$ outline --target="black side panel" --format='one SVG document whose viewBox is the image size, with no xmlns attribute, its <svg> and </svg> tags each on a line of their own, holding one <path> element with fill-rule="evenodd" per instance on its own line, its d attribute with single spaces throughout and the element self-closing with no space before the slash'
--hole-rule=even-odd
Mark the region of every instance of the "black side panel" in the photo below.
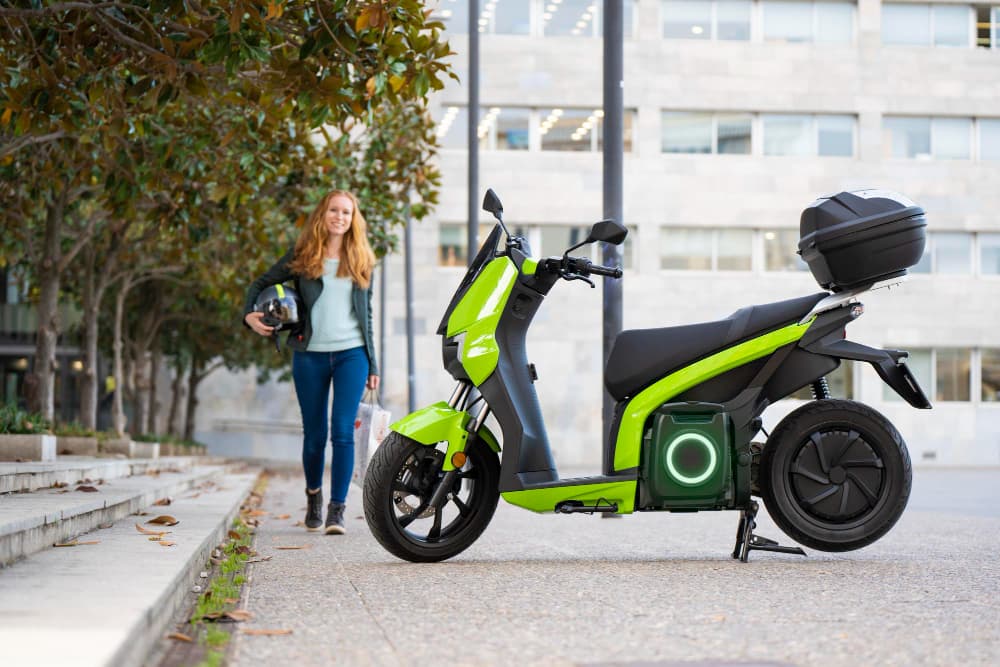
<svg viewBox="0 0 1000 667">
<path fill-rule="evenodd" d="M 551 452 L 537 395 L 533 386 L 526 351 L 526 336 L 527 330 L 542 300 L 542 295 L 516 282 L 497 328 L 496 334 L 500 355 L 496 371 L 478 388 L 494 413 L 503 433 L 503 451 L 500 480 L 500 492 L 520 490 L 527 485 L 556 481 L 558 476 Z"/>
<path fill-rule="evenodd" d="M 764 388 L 764 394 L 770 403 L 774 403 L 788 395 L 830 373 L 840 366 L 840 359 L 814 354 L 796 347 L 789 355 L 766 384 Z"/>
<path fill-rule="evenodd" d="M 765 357 L 735 368 L 712 378 L 670 399 L 671 403 L 691 401 L 715 403 L 722 403 L 731 400 L 741 393 L 764 365 L 769 357 Z"/>
</svg>

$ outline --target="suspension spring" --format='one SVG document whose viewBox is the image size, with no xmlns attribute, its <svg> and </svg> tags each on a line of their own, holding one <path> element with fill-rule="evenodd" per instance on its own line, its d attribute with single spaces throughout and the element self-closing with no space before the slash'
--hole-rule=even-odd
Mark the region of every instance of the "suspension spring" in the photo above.
<svg viewBox="0 0 1000 667">
<path fill-rule="evenodd" d="M 826 377 L 824 376 L 812 383 L 811 388 L 814 399 L 818 400 L 831 398 L 828 383 Z"/>
</svg>

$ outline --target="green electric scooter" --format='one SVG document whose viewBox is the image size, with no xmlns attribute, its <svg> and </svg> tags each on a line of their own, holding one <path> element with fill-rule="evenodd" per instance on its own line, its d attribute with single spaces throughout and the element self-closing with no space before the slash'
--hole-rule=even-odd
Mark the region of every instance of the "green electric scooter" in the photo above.
<svg viewBox="0 0 1000 667">
<path fill-rule="evenodd" d="M 536 512 L 628 514 L 637 511 L 737 510 L 741 514 L 732 556 L 745 562 L 751 549 L 805 554 L 754 534 L 759 495 L 778 526 L 797 542 L 823 551 L 846 551 L 869 545 L 890 530 L 905 508 L 911 486 L 911 465 L 903 439 L 887 419 L 863 403 L 831 399 L 824 377 L 844 359 L 870 362 L 885 382 L 917 409 L 931 406 L 905 363 L 906 352 L 870 348 L 845 339 L 845 327 L 864 312 L 855 297 L 866 290 L 895 282 L 921 257 L 924 241 L 924 211 L 896 194 L 862 190 L 818 200 L 803 214 L 801 252 L 826 291 L 786 301 L 747 307 L 720 321 L 666 328 L 626 331 L 617 336 L 606 364 L 605 385 L 617 404 L 603 454 L 603 475 L 562 480 L 557 473 L 534 385 L 538 376 L 526 353 L 525 335 L 541 303 L 559 280 L 591 282 L 590 277 L 621 278 L 621 268 L 600 266 L 569 253 L 589 242 L 622 243 L 628 231 L 610 219 L 595 224 L 586 239 L 560 257 L 533 259 L 524 239 L 510 234 L 504 226 L 500 200 L 490 189 L 482 206 L 498 219 L 450 301 L 437 333 L 443 336 L 443 363 L 458 383 L 449 400 L 423 408 L 396 422 L 371 459 L 364 486 L 364 510 L 371 532 L 388 551 L 411 562 L 432 562 L 451 558 L 471 545 L 489 524 L 500 496 L 510 503 Z M 786 416 L 763 442 L 754 442 L 765 407 L 809 385 L 816 398 Z M 485 425 L 491 413 L 499 425 L 502 439 Z"/>
</svg>

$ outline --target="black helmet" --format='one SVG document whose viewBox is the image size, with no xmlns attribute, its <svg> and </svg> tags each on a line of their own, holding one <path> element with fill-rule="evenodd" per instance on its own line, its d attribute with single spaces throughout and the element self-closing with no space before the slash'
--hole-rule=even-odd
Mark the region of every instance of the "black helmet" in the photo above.
<svg viewBox="0 0 1000 667">
<path fill-rule="evenodd" d="M 275 328 L 275 331 L 290 330 L 300 327 L 305 310 L 303 301 L 295 290 L 281 284 L 277 284 L 264 289 L 257 298 L 254 307 L 254 312 L 263 312 L 262 323 Z"/>
</svg>

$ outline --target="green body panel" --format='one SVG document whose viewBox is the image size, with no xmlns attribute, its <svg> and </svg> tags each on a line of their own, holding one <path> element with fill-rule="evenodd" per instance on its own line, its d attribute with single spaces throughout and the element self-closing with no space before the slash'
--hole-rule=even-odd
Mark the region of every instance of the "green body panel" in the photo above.
<svg viewBox="0 0 1000 667">
<path fill-rule="evenodd" d="M 538 263 L 538 260 L 533 258 L 526 258 L 522 264 L 522 274 L 527 275 L 535 275 Z"/>
<path fill-rule="evenodd" d="M 633 513 L 637 482 L 635 479 L 627 481 L 572 485 L 504 492 L 502 496 L 508 503 L 537 512 L 552 512 L 558 503 L 573 500 L 580 501 L 585 505 L 593 505 L 597 503 L 617 503 L 619 514 Z"/>
<path fill-rule="evenodd" d="M 467 412 L 456 410 L 443 401 L 413 412 L 390 426 L 391 430 L 422 444 L 432 446 L 443 441 L 449 442 L 442 469 L 446 471 L 453 468 L 451 461 L 452 455 L 459 451 L 464 451 L 467 443 L 468 433 L 466 427 L 471 417 Z M 499 442 L 486 426 L 481 426 L 478 434 L 495 453 L 500 451 Z"/>
<path fill-rule="evenodd" d="M 496 328 L 510 293 L 518 275 L 518 269 L 508 257 L 498 257 L 490 262 L 475 280 L 449 317 L 446 334 L 450 337 L 465 331 L 466 335 L 462 345 L 461 362 L 473 383 L 479 385 L 489 377 L 495 369 L 499 358 L 499 350 L 495 338 Z"/>
<path fill-rule="evenodd" d="M 658 381 L 635 396 L 626 405 L 617 438 L 614 462 L 614 470 L 625 470 L 639 466 L 644 425 L 649 415 L 660 406 L 679 394 L 722 373 L 770 354 L 785 345 L 799 340 L 813 322 L 814 318 L 803 324 L 793 324 L 721 351 L 672 373 Z"/>
</svg>

